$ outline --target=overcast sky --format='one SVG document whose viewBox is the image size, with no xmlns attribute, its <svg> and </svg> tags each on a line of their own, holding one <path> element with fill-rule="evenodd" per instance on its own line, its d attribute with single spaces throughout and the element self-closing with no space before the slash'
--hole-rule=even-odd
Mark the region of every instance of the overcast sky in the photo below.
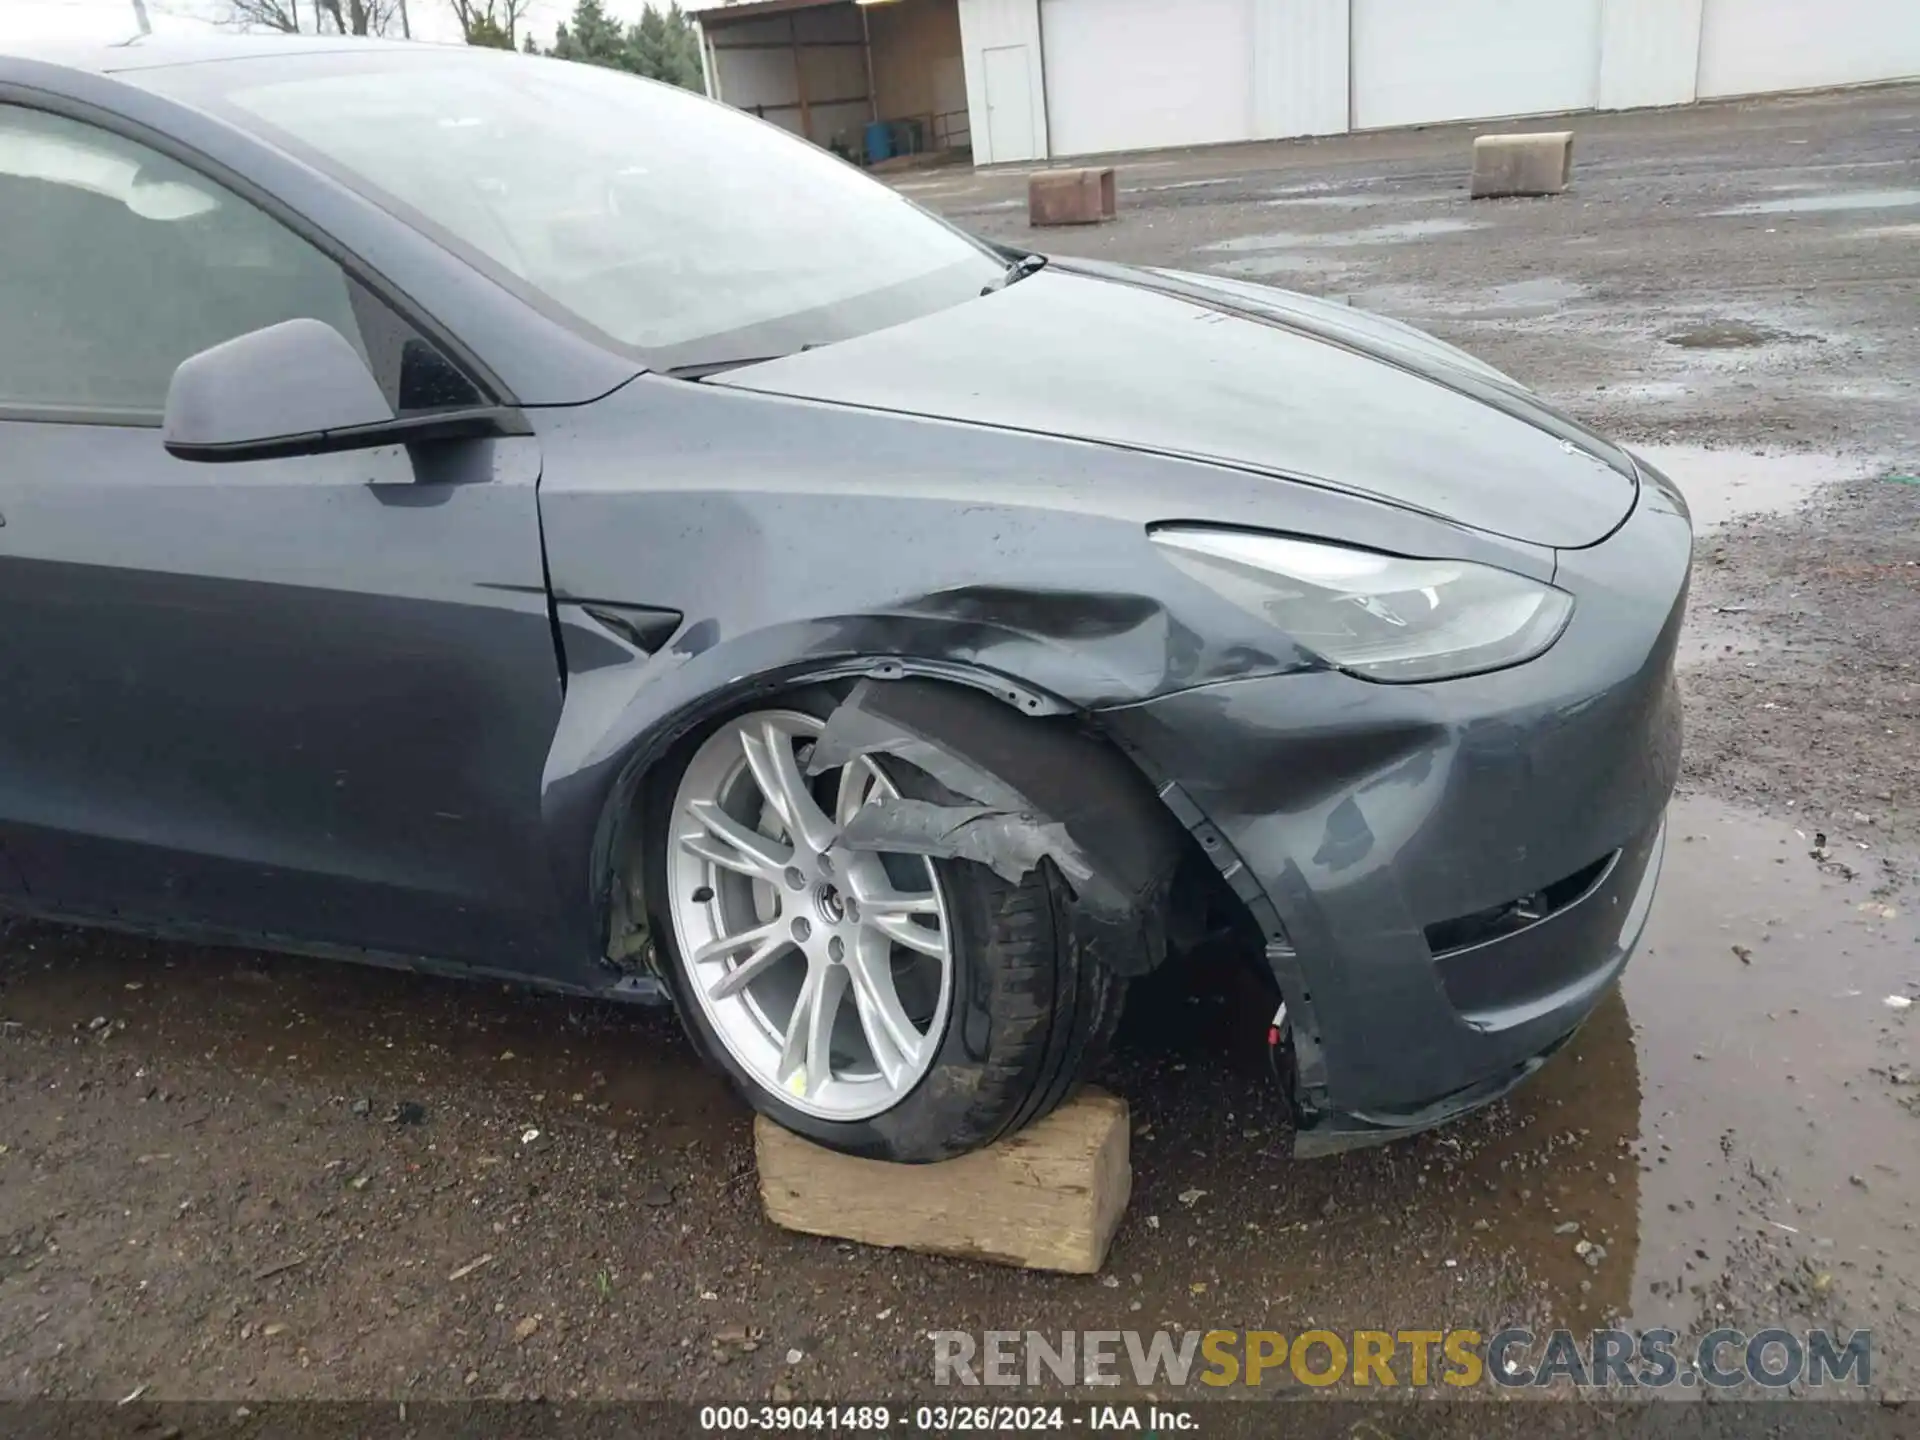
<svg viewBox="0 0 1920 1440">
<path fill-rule="evenodd" d="M 0 50 L 10 41 L 70 38 L 112 41 L 137 32 L 132 0 L 0 0 Z M 155 32 L 202 31 L 231 12 L 226 0 L 145 0 Z M 414 38 L 457 42 L 461 35 L 449 0 L 408 0 L 408 11 Z M 535 0 L 527 14 L 537 40 L 543 45 L 551 43 L 555 26 L 571 12 L 574 0 Z M 603 0 L 604 9 L 624 20 L 638 19 L 645 0 Z"/>
</svg>

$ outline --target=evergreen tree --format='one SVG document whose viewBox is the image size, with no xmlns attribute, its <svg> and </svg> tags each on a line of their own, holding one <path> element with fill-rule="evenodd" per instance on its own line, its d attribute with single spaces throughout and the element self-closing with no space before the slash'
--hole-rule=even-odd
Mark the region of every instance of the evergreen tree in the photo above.
<svg viewBox="0 0 1920 1440">
<path fill-rule="evenodd" d="M 476 18 L 466 32 L 466 43 L 471 45 L 503 49 L 513 49 L 513 42 L 508 32 L 492 15 L 483 15 Z"/>
<path fill-rule="evenodd" d="M 607 14 L 600 0 L 577 0 L 571 19 L 559 27 L 552 53 L 557 58 L 633 71 L 626 33 L 615 19 Z"/>
<path fill-rule="evenodd" d="M 632 68 L 638 73 L 693 90 L 702 90 L 703 83 L 698 39 L 692 24 L 676 3 L 671 3 L 665 12 L 649 4 L 629 33 L 629 45 L 634 57 Z"/>
<path fill-rule="evenodd" d="M 606 11 L 601 0 L 577 0 L 571 18 L 558 28 L 551 54 L 559 58 L 614 68 L 698 91 L 704 90 L 699 41 L 691 20 L 674 2 L 663 10 L 649 3 L 636 23 L 623 29 Z"/>
</svg>

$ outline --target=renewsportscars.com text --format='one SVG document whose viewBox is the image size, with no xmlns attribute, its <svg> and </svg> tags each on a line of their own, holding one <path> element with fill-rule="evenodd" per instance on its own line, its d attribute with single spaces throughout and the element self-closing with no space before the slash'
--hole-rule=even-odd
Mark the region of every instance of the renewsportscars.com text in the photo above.
<svg viewBox="0 0 1920 1440">
<path fill-rule="evenodd" d="M 934 1383 L 953 1387 L 1035 1385 L 1245 1388 L 1288 1383 L 1318 1387 L 1465 1389 L 1485 1385 L 1507 1388 L 1570 1386 L 1599 1389 L 1869 1386 L 1872 1377 L 1872 1337 L 1869 1331 L 1716 1330 L 1689 1341 L 1670 1329 L 1544 1332 L 1512 1327 L 1489 1334 L 1476 1330 L 1239 1331 L 931 1331 Z"/>
</svg>

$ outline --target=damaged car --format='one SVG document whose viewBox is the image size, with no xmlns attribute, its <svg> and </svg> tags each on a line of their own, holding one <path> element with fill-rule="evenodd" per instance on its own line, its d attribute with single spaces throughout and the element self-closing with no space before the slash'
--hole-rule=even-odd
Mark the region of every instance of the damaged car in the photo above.
<svg viewBox="0 0 1920 1440">
<path fill-rule="evenodd" d="M 1400 324 L 1261 285 L 1004 249 L 979 242 L 819 149 L 716 102 L 610 71 L 481 49 L 227 36 L 0 59 L 0 675 L 0 907 L 34 915 L 536 984 L 570 994 L 675 1004 L 695 1045 L 759 1111 L 831 1148 L 894 1161 L 929 1162 L 995 1141 L 1057 1106 L 1098 1061 L 1130 985 L 1224 930 L 1271 985 L 1270 1035 L 1307 1152 L 1389 1138 L 1442 1122 L 1504 1093 L 1566 1041 L 1629 960 L 1653 896 L 1680 740 L 1673 668 L 1692 545 L 1687 507 L 1664 477 L 1477 360 Z"/>
</svg>

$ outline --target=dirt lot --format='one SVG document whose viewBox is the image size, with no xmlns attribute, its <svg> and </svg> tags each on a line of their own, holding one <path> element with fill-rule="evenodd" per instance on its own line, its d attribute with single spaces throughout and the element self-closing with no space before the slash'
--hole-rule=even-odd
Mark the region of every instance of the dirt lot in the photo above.
<svg viewBox="0 0 1920 1440">
<path fill-rule="evenodd" d="M 1463 344 L 1654 457 L 1694 499 L 1703 528 L 1686 667 L 1690 758 L 1646 951 L 1576 1044 L 1508 1104 L 1421 1141 L 1331 1160 L 1294 1163 L 1256 1026 L 1213 970 L 1158 981 L 1158 1003 L 1137 1003 L 1105 1081 L 1135 1105 L 1135 1199 L 1103 1279 L 1045 1277 L 787 1236 L 759 1217 L 746 1116 L 662 1016 L 280 958 L 15 925 L 0 946 L 0 1397 L 166 1397 L 853 1397 L 925 1391 L 932 1329 L 1571 1324 L 1873 1326 L 1875 1390 L 1910 1394 L 1920 1376 L 1920 1101 L 1912 1016 L 1886 1000 L 1920 995 L 1920 704 L 1920 89 L 1579 121 L 1577 188 L 1554 201 L 1468 202 L 1464 129 L 1144 157 L 1123 165 L 1122 220 L 1094 231 L 1028 232 L 1020 173 L 906 176 L 901 187 L 982 232 L 1052 249 L 1273 280 L 1402 316 Z"/>
</svg>

